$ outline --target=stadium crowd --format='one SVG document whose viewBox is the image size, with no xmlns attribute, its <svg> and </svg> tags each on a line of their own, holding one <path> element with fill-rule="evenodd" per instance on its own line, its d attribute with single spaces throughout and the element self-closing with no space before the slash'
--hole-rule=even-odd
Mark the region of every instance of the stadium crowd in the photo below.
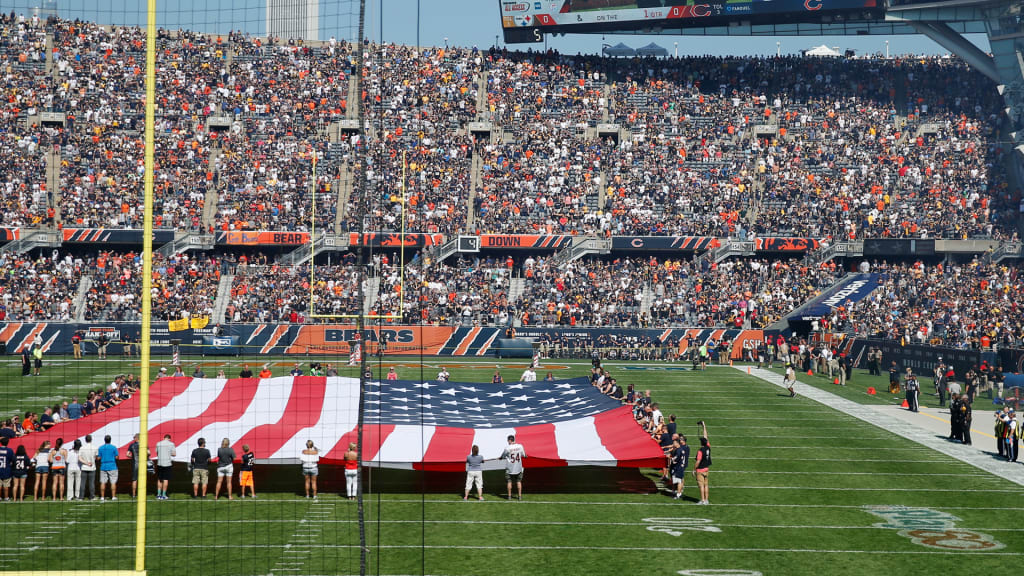
<svg viewBox="0 0 1024 576">
<path fill-rule="evenodd" d="M 875 263 L 873 270 L 881 274 L 879 287 L 865 299 L 837 309 L 835 316 L 841 327 L 850 326 L 857 335 L 887 338 L 912 343 L 925 343 L 963 348 L 1019 347 L 1024 344 L 1024 326 L 1020 307 L 1024 293 L 1024 281 L 1019 264 L 987 264 L 975 260 L 967 263 Z"/>
</svg>

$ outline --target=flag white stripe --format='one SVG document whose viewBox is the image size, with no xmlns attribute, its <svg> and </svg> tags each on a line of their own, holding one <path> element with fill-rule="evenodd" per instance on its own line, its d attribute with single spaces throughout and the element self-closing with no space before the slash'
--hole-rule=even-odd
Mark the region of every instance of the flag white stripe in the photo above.
<svg viewBox="0 0 1024 576">
<path fill-rule="evenodd" d="M 314 425 L 301 429 L 278 450 L 271 458 L 297 458 L 307 440 L 313 440 L 322 458 L 330 453 L 345 434 L 355 429 L 358 422 L 359 379 L 331 377 L 327 379 L 322 409 Z"/>
<path fill-rule="evenodd" d="M 257 426 L 278 422 L 284 413 L 293 389 L 294 377 L 280 377 L 278 378 L 260 379 L 256 393 L 241 417 L 231 422 L 214 422 L 204 427 L 178 446 L 187 448 L 179 451 L 175 461 L 188 462 L 192 448 L 196 447 L 199 438 L 205 438 L 209 449 L 215 454 L 221 439 L 226 437 L 233 443 Z"/>
<path fill-rule="evenodd" d="M 204 413 L 220 394 L 227 383 L 227 379 L 194 379 L 185 391 L 175 397 L 164 407 L 150 413 L 148 423 L 150 430 L 162 424 L 177 420 L 195 418 Z M 102 442 L 103 437 L 108 434 L 112 436 L 112 442 L 116 447 L 128 444 L 140 428 L 140 417 L 134 416 L 107 424 L 93 432 L 94 442 Z"/>
<path fill-rule="evenodd" d="M 482 428 L 475 430 L 473 444 L 478 445 L 480 449 L 480 453 L 486 460 L 494 460 L 484 464 L 484 469 L 491 470 L 503 469 L 506 464 L 502 461 L 496 460 L 501 454 L 508 444 L 507 437 L 516 433 L 515 428 Z M 527 447 L 527 456 L 529 456 L 529 452 Z"/>
<path fill-rule="evenodd" d="M 585 417 L 577 419 L 554 423 L 556 444 L 560 460 L 588 461 L 616 461 L 614 457 L 601 442 L 596 430 L 593 417 Z"/>
<path fill-rule="evenodd" d="M 397 425 L 384 441 L 372 462 L 421 462 L 429 446 L 435 430 L 435 426 Z"/>
</svg>

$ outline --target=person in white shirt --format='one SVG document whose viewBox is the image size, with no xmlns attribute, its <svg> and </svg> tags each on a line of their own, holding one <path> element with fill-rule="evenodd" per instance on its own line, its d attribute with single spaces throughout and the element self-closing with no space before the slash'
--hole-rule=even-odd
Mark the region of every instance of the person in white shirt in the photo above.
<svg viewBox="0 0 1024 576">
<path fill-rule="evenodd" d="M 78 498 L 85 500 L 87 493 L 90 500 L 96 500 L 96 466 L 97 450 L 92 443 L 92 436 L 88 434 L 85 438 L 85 444 L 78 450 L 78 456 L 81 467 L 82 475 Z"/>
<path fill-rule="evenodd" d="M 308 440 L 305 447 L 300 456 L 300 460 L 305 481 L 305 497 L 317 499 L 317 480 L 318 472 L 319 452 L 312 440 Z"/>
<path fill-rule="evenodd" d="M 438 381 L 446 382 L 449 380 L 450 376 L 449 372 L 442 366 L 437 376 Z"/>
<path fill-rule="evenodd" d="M 523 373 L 520 380 L 522 382 L 536 382 L 537 378 L 536 373 L 532 367 L 528 367 Z"/>
<path fill-rule="evenodd" d="M 784 379 L 784 384 L 787 388 L 790 393 L 790 397 L 795 397 L 795 392 L 794 388 L 796 380 L 795 371 L 793 366 L 791 363 L 787 363 L 786 368 Z"/>
<path fill-rule="evenodd" d="M 79 457 L 79 453 L 82 447 L 81 440 L 76 439 L 71 449 L 67 451 L 67 473 L 66 496 L 67 500 L 79 499 L 80 488 L 82 472 L 81 467 L 81 463 Z"/>
<path fill-rule="evenodd" d="M 508 444 L 499 458 L 506 461 L 506 475 L 508 499 L 512 500 L 512 484 L 515 483 L 517 487 L 517 496 L 520 501 L 522 498 L 522 491 L 523 461 L 526 457 L 525 450 L 523 446 L 515 442 L 515 436 L 510 434 L 507 438 Z"/>
<path fill-rule="evenodd" d="M 157 460 L 156 464 L 157 486 L 157 499 L 162 500 L 168 500 L 167 489 L 172 476 L 172 469 L 173 459 L 176 455 L 176 448 L 171 439 L 171 434 L 166 434 L 163 439 L 156 446 Z"/>
</svg>

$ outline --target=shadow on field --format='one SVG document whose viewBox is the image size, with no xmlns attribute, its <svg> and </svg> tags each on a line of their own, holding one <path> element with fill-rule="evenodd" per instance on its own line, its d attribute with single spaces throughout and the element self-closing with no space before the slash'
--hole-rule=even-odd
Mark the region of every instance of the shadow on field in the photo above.
<svg viewBox="0 0 1024 576">
<path fill-rule="evenodd" d="M 543 468 L 527 469 L 523 480 L 524 492 L 536 494 L 541 493 L 632 493 L 647 494 L 657 492 L 658 487 L 652 478 L 644 475 L 642 469 L 583 466 L 579 467 Z M 366 467 L 363 471 L 364 489 L 366 493 L 390 493 L 405 494 L 414 493 L 461 494 L 465 484 L 465 472 L 428 472 Z M 257 465 L 254 474 L 257 493 L 286 493 L 303 494 L 303 479 L 299 465 Z M 342 467 L 321 464 L 317 487 L 321 493 L 345 493 L 344 471 Z M 494 493 L 504 492 L 505 486 L 504 471 L 484 471 L 485 492 Z M 183 466 L 176 465 L 170 491 L 176 493 L 191 492 L 190 477 Z"/>
</svg>

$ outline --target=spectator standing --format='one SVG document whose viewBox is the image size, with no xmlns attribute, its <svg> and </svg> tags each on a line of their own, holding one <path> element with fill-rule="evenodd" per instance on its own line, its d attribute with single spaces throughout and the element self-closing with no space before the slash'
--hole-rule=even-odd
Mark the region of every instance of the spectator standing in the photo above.
<svg viewBox="0 0 1024 576">
<path fill-rule="evenodd" d="M 508 444 L 503 451 L 499 459 L 506 461 L 506 473 L 507 491 L 508 499 L 512 500 L 512 487 L 515 482 L 517 491 L 517 499 L 522 501 L 522 481 L 524 469 L 523 462 L 526 457 L 525 448 L 520 444 L 516 443 L 515 435 L 508 435 L 507 440 Z"/>
<path fill-rule="evenodd" d="M 464 500 L 468 500 L 469 493 L 474 483 L 478 494 L 478 500 L 484 500 L 482 491 L 483 487 L 482 464 L 487 461 L 479 453 L 479 445 L 473 445 L 471 449 L 471 454 L 467 456 L 466 463 L 467 476 L 465 484 Z"/>
<path fill-rule="evenodd" d="M 11 500 L 11 486 L 13 482 L 13 475 L 15 459 L 15 452 L 8 447 L 9 442 L 9 438 L 5 436 L 0 438 L 0 499 L 7 501 Z"/>
<path fill-rule="evenodd" d="M 104 444 L 99 448 L 98 453 L 100 464 L 100 500 L 104 502 L 105 492 L 105 485 L 110 484 L 111 500 L 116 502 L 116 486 L 118 479 L 118 471 L 117 466 L 118 450 L 112 443 L 111 435 L 104 436 Z"/>
<path fill-rule="evenodd" d="M 133 440 L 129 445 L 127 453 L 127 456 L 131 461 L 132 466 L 131 497 L 135 498 L 137 494 L 137 485 L 141 459 L 139 453 L 139 434 L 137 433 L 133 435 Z M 148 454 L 145 460 L 148 460 Z"/>
<path fill-rule="evenodd" d="M 233 492 L 232 481 L 233 475 L 233 463 L 236 457 L 234 449 L 230 446 L 230 442 L 228 438 L 224 438 L 218 451 L 217 482 L 215 489 L 215 501 L 219 498 L 220 491 L 222 484 L 225 484 L 227 496 L 229 500 L 233 500 Z"/>
<path fill-rule="evenodd" d="M 253 378 L 253 373 L 248 364 L 245 364 L 239 374 L 239 378 Z"/>
<path fill-rule="evenodd" d="M 71 500 L 80 499 L 81 481 L 82 474 L 80 458 L 80 452 L 82 445 L 81 440 L 76 439 L 73 444 L 72 448 L 67 451 L 67 489 L 66 496 L 67 500 Z"/>
<path fill-rule="evenodd" d="M 157 460 L 156 464 L 157 486 L 157 500 L 168 500 L 167 491 L 169 482 L 172 478 L 172 469 L 173 459 L 176 455 L 176 448 L 171 439 L 171 434 L 166 434 L 162 440 L 156 444 Z"/>
<path fill-rule="evenodd" d="M 685 485 L 685 474 L 690 453 L 690 449 L 685 436 L 679 435 L 675 442 L 673 450 L 670 456 L 670 466 L 672 481 L 675 487 L 675 492 L 674 499 L 681 499 L 682 497 Z"/>
<path fill-rule="evenodd" d="M 300 459 L 302 466 L 302 470 L 305 481 L 305 498 L 317 498 L 317 484 L 319 453 L 312 440 L 308 440 L 305 448 L 300 455 Z"/>
<path fill-rule="evenodd" d="M 96 449 L 92 443 L 92 435 L 86 435 L 84 444 L 79 452 L 79 460 L 82 472 L 81 485 L 79 493 L 79 498 L 84 500 L 87 496 L 90 500 L 96 500 L 96 463 L 98 455 Z"/>
<path fill-rule="evenodd" d="M 521 382 L 536 382 L 537 378 L 536 373 L 533 367 L 529 365 L 523 373 L 521 377 Z"/>
<path fill-rule="evenodd" d="M 193 450 L 190 459 L 190 464 L 192 472 L 193 498 L 205 498 L 207 493 L 209 472 L 208 468 L 211 457 L 211 453 L 205 446 L 206 442 L 204 438 L 199 438 L 198 443 L 198 447 Z"/>
<path fill-rule="evenodd" d="M 105 332 L 101 332 L 98 336 L 96 341 L 97 349 L 97 355 L 98 359 L 106 359 L 107 355 L 107 347 L 109 343 L 109 339 Z"/>
<path fill-rule="evenodd" d="M 245 498 L 245 488 L 249 487 L 251 498 L 256 498 L 254 487 L 254 477 L 253 477 L 255 458 L 255 454 L 250 449 L 248 444 L 242 445 L 243 453 L 241 460 L 240 477 L 240 487 L 241 497 Z"/>
<path fill-rule="evenodd" d="M 71 340 L 73 347 L 73 359 L 82 359 L 81 344 L 81 335 L 80 331 L 75 331 L 72 336 Z"/>
<path fill-rule="evenodd" d="M 787 363 L 785 371 L 784 380 L 784 384 L 787 388 L 790 393 L 790 397 L 795 397 L 795 387 L 796 377 L 794 368 L 791 363 Z"/>
<path fill-rule="evenodd" d="M 33 462 L 35 469 L 35 481 L 33 491 L 33 500 L 37 500 L 41 491 L 42 495 L 42 499 L 46 500 L 46 490 L 49 474 L 49 464 L 51 445 L 50 441 L 44 441 L 39 448 L 33 458 Z"/>
<path fill-rule="evenodd" d="M 700 448 L 696 457 L 694 474 L 698 484 L 700 495 L 700 499 L 697 504 L 706 505 L 710 504 L 709 499 L 709 470 L 712 465 L 711 450 L 705 423 L 703 421 L 699 422 L 702 429 L 702 434 L 700 438 Z"/>
<path fill-rule="evenodd" d="M 357 446 L 356 443 L 350 443 L 344 457 L 346 485 L 346 492 L 349 500 L 356 500 L 358 493 L 359 465 L 358 454 L 356 450 Z"/>
<path fill-rule="evenodd" d="M 12 485 L 12 500 L 23 502 L 26 488 L 26 483 L 29 470 L 31 465 L 31 461 L 23 444 L 20 444 L 15 452 L 14 463 L 12 475 L 13 482 Z"/>
<path fill-rule="evenodd" d="M 22 351 L 21 357 L 22 363 L 22 376 L 32 376 L 32 352 L 29 347 L 25 347 Z"/>
<path fill-rule="evenodd" d="M 394 367 L 390 367 L 388 372 L 386 376 L 386 379 L 390 381 L 398 380 L 398 376 L 396 372 Z"/>
<path fill-rule="evenodd" d="M 57 501 L 63 499 L 65 494 L 65 484 L 67 469 L 68 452 L 63 446 L 63 438 L 56 438 L 54 449 L 50 453 L 50 464 L 52 480 L 52 500 Z"/>
<path fill-rule="evenodd" d="M 34 376 L 40 376 L 42 364 L 43 354 L 42 345 L 37 343 L 33 345 L 33 352 L 32 350 L 33 362 Z"/>
</svg>

